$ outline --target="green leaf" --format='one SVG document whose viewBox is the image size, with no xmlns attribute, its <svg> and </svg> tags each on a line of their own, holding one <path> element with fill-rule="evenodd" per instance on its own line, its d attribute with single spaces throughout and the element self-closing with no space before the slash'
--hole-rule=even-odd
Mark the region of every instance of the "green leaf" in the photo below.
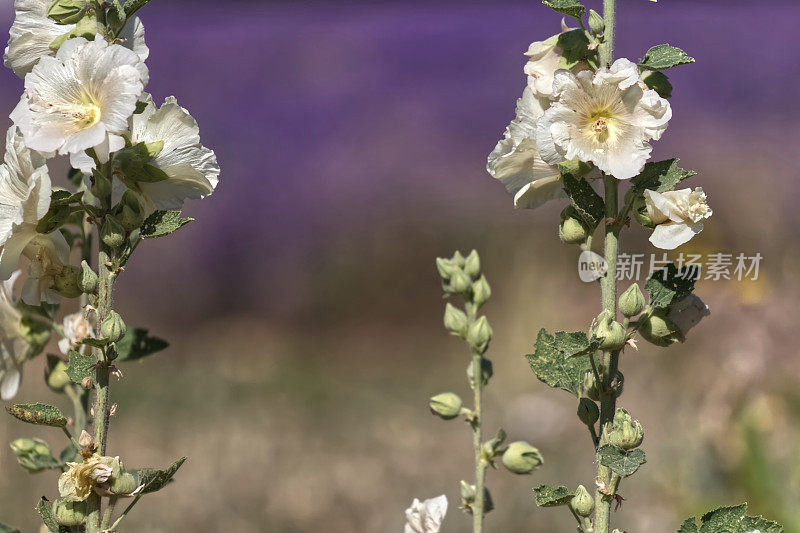
<svg viewBox="0 0 800 533">
<path fill-rule="evenodd" d="M 69 350 L 69 362 L 66 371 L 67 374 L 73 383 L 79 384 L 87 377 L 93 377 L 95 373 L 93 367 L 97 361 L 95 357 L 91 355 L 87 356 L 73 350 Z"/>
<path fill-rule="evenodd" d="M 584 332 L 567 332 L 559 331 L 554 334 L 556 349 L 563 354 L 565 358 L 576 357 L 595 353 L 599 347 L 601 340 L 593 336 L 590 340 Z"/>
<path fill-rule="evenodd" d="M 72 462 L 80 462 L 82 459 L 80 455 L 80 450 L 76 448 L 74 444 L 70 443 L 67 447 L 62 450 L 59 456 L 60 461 L 63 463 Z"/>
<path fill-rule="evenodd" d="M 67 419 L 58 408 L 50 405 L 39 403 L 33 404 L 19 404 L 12 406 L 7 406 L 6 410 L 9 414 L 22 421 L 32 424 L 63 428 L 66 427 Z"/>
<path fill-rule="evenodd" d="M 683 64 L 692 63 L 696 60 L 689 56 L 681 49 L 667 44 L 662 44 L 653 47 L 648 50 L 639 65 L 642 68 L 649 70 L 663 70 Z"/>
<path fill-rule="evenodd" d="M 609 468 L 614 472 L 624 477 L 634 474 L 646 460 L 644 451 L 639 448 L 627 451 L 612 445 L 603 445 L 598 450 L 598 454 L 601 464 Z"/>
<path fill-rule="evenodd" d="M 41 517 L 45 525 L 51 533 L 59 533 L 60 527 L 54 516 L 52 507 L 52 503 L 45 498 L 43 496 L 35 508 Z"/>
<path fill-rule="evenodd" d="M 82 340 L 81 339 L 80 344 L 86 345 L 98 348 L 103 348 L 109 344 L 109 340 L 102 338 L 86 338 Z"/>
<path fill-rule="evenodd" d="M 84 193 L 84 190 L 74 194 L 67 190 L 62 189 L 52 190 L 50 207 L 59 206 L 67 206 L 76 203 L 80 203 Z"/>
<path fill-rule="evenodd" d="M 552 387 L 562 389 L 578 396 L 581 390 L 585 374 L 592 368 L 588 357 L 574 357 L 568 358 L 562 350 L 567 349 L 558 344 L 556 337 L 547 333 L 545 329 L 541 329 L 538 334 L 534 353 L 526 356 L 531 367 L 539 380 Z"/>
<path fill-rule="evenodd" d="M 139 328 L 129 329 L 121 340 L 116 343 L 116 347 L 118 355 L 117 361 L 132 361 L 140 359 L 156 353 L 165 349 L 169 346 L 168 342 L 156 337 L 148 335 L 148 330 Z"/>
<path fill-rule="evenodd" d="M 576 29 L 559 34 L 556 40 L 558 47 L 562 49 L 563 53 L 561 58 L 558 64 L 558 68 L 565 69 L 570 69 L 582 61 L 588 61 L 596 64 L 595 58 L 597 54 L 597 50 L 589 50 L 590 41 L 586 32 L 581 29 Z"/>
<path fill-rule="evenodd" d="M 577 0 L 543 0 L 542 2 L 544 5 L 549 7 L 557 12 L 580 20 L 586 10 L 584 6 Z"/>
<path fill-rule="evenodd" d="M 184 457 L 174 462 L 169 468 L 163 470 L 159 470 L 147 468 L 130 471 L 137 480 L 138 485 L 145 485 L 142 494 L 152 493 L 158 491 L 168 484 L 187 458 Z"/>
<path fill-rule="evenodd" d="M 168 211 L 157 211 L 148 216 L 141 226 L 141 238 L 155 238 L 168 235 L 195 220 L 192 218 L 182 218 L 180 210 L 172 210 Z"/>
<path fill-rule="evenodd" d="M 163 148 L 163 142 L 159 142 L 149 143 L 141 142 L 123 149 L 117 152 L 114 157 L 114 162 L 122 173 L 129 181 L 138 182 L 146 182 L 150 183 L 164 181 L 170 177 L 161 169 L 150 164 L 153 159 L 160 153 Z"/>
<path fill-rule="evenodd" d="M 654 272 L 645 284 L 645 288 L 650 296 L 650 305 L 659 308 L 666 308 L 678 301 L 690 295 L 694 289 L 695 281 L 695 276 L 685 274 L 691 274 L 691 272 L 682 272 L 673 264 L 669 264 L 664 269 Z"/>
<path fill-rule="evenodd" d="M 540 507 L 555 507 L 569 504 L 574 495 L 567 487 L 561 486 L 554 488 L 547 485 L 541 485 L 533 489 L 535 495 L 536 505 Z"/>
<path fill-rule="evenodd" d="M 8 526 L 4 524 L 0 523 L 0 533 L 20 533 L 22 532 L 18 529 Z"/>
<path fill-rule="evenodd" d="M 30 473 L 37 473 L 49 469 L 58 468 L 63 464 L 53 456 L 47 443 L 39 438 L 29 439 L 24 438 L 15 440 L 11 444 L 11 448 L 15 455 L 20 466 Z"/>
<path fill-rule="evenodd" d="M 678 166 L 679 159 L 675 158 L 667 160 L 647 163 L 641 173 L 631 180 L 632 188 L 628 194 L 641 194 L 647 189 L 659 192 L 664 192 L 674 190 L 678 184 L 684 180 L 697 174 L 696 172 L 683 169 Z"/>
<path fill-rule="evenodd" d="M 594 230 L 604 218 L 605 208 L 603 199 L 599 196 L 585 179 L 581 178 L 576 178 L 574 174 L 561 165 L 560 169 L 563 182 L 564 190 L 571 200 L 573 205 L 590 228 Z"/>
<path fill-rule="evenodd" d="M 649 88 L 655 90 L 661 98 L 669 99 L 672 95 L 673 87 L 669 80 L 668 76 L 662 72 L 658 71 L 647 71 L 642 74 L 642 80 Z"/>
<path fill-rule="evenodd" d="M 765 519 L 761 517 L 747 516 L 747 503 L 736 506 L 719 508 L 702 515 L 699 530 L 695 518 L 687 519 L 682 525 L 678 533 L 750 533 L 754 531 L 761 533 L 783 533 L 783 527 L 776 523 Z"/>
</svg>

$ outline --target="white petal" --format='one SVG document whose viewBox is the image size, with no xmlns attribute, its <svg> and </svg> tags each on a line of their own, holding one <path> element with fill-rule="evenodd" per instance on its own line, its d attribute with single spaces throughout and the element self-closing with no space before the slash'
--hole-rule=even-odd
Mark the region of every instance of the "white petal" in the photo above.
<svg viewBox="0 0 800 533">
<path fill-rule="evenodd" d="M 649 239 L 652 244 L 658 248 L 666 250 L 672 250 L 689 241 L 692 237 L 703 229 L 703 225 L 699 224 L 692 226 L 682 223 L 669 222 L 656 226 Z"/>
<path fill-rule="evenodd" d="M 514 204 L 516 208 L 532 209 L 538 207 L 551 200 L 566 197 L 561 180 L 560 174 L 548 178 L 544 178 L 530 183 L 521 188 L 514 197 Z"/>
<path fill-rule="evenodd" d="M 7 401 L 12 399 L 18 392 L 22 377 L 21 368 L 15 364 L 6 369 L 0 380 L 0 399 Z"/>
</svg>

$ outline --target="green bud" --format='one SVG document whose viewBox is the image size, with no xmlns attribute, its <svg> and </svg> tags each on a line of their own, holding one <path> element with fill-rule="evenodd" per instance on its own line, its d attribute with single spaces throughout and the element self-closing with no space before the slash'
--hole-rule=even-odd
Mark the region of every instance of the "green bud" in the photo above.
<svg viewBox="0 0 800 533">
<path fill-rule="evenodd" d="M 668 318 L 661 309 L 647 316 L 643 317 L 637 330 L 645 340 L 658 346 L 665 347 L 678 342 L 683 342 L 685 339 L 683 333 L 677 325 Z"/>
<path fill-rule="evenodd" d="M 587 517 L 591 515 L 594 509 L 594 499 L 592 496 L 583 485 L 579 485 L 575 492 L 575 494 L 570 503 L 570 507 L 575 511 L 575 513 L 582 517 Z"/>
<path fill-rule="evenodd" d="M 46 383 L 50 389 L 56 392 L 63 392 L 67 386 L 72 382 L 66 372 L 67 366 L 66 362 L 55 356 L 47 355 L 47 366 L 45 372 Z"/>
<path fill-rule="evenodd" d="M 91 193 L 98 198 L 106 198 L 111 195 L 112 189 L 111 182 L 104 176 L 98 172 L 96 170 L 93 175 L 93 182 L 90 188 Z"/>
<path fill-rule="evenodd" d="M 647 212 L 646 201 L 643 195 L 639 195 L 634 201 L 632 205 L 632 213 L 635 220 L 641 225 L 646 228 L 655 228 L 656 224 L 651 220 Z"/>
<path fill-rule="evenodd" d="M 442 258 L 436 258 L 436 265 L 439 273 L 442 279 L 446 281 L 450 279 L 452 275 L 455 271 L 461 269 L 450 260 Z"/>
<path fill-rule="evenodd" d="M 464 272 L 469 276 L 473 278 L 477 278 L 480 273 L 480 259 L 477 250 L 472 250 L 469 255 L 465 259 L 464 268 Z"/>
<path fill-rule="evenodd" d="M 61 268 L 59 273 L 54 276 L 53 285 L 52 287 L 55 292 L 67 298 L 75 298 L 81 295 L 82 292 L 78 285 L 78 279 L 81 272 L 81 268 L 73 266 L 66 265 Z"/>
<path fill-rule="evenodd" d="M 485 353 L 491 340 L 493 333 L 491 328 L 485 316 L 482 316 L 470 325 L 467 334 L 467 341 L 476 352 L 481 354 Z"/>
<path fill-rule="evenodd" d="M 102 322 L 100 329 L 101 337 L 107 339 L 111 342 L 116 342 L 123 338 L 127 330 L 124 322 L 119 314 L 112 309 Z"/>
<path fill-rule="evenodd" d="M 127 472 L 115 473 L 110 481 L 109 488 L 110 492 L 117 495 L 129 495 L 135 491 L 138 487 L 138 483 L 135 477 L 131 474 Z"/>
<path fill-rule="evenodd" d="M 475 501 L 476 489 L 474 485 L 471 485 L 462 480 L 461 483 L 461 493 L 462 507 L 465 509 L 471 514 L 473 513 L 473 506 Z M 484 487 L 483 510 L 485 515 L 494 509 L 493 502 L 490 494 L 488 488 Z"/>
<path fill-rule="evenodd" d="M 582 388 L 582 393 L 588 398 L 594 401 L 599 401 L 600 397 L 599 392 L 597 385 L 596 378 L 593 371 L 588 371 L 584 377 Z"/>
<path fill-rule="evenodd" d="M 619 308 L 621 313 L 626 317 L 630 318 L 640 314 L 644 310 L 646 303 L 645 298 L 637 283 L 633 283 L 619 298 Z"/>
<path fill-rule="evenodd" d="M 576 209 L 570 205 L 565 208 L 561 213 L 561 222 L 559 228 L 559 236 L 562 242 L 569 244 L 580 244 L 586 241 L 589 234 L 589 230 L 581 219 Z"/>
<path fill-rule="evenodd" d="M 81 264 L 81 271 L 78 280 L 78 286 L 80 290 L 87 294 L 96 294 L 98 287 L 98 275 L 92 269 L 84 259 Z"/>
<path fill-rule="evenodd" d="M 81 18 L 73 29 L 57 37 L 50 43 L 49 48 L 53 51 L 57 51 L 66 40 L 78 37 L 82 37 L 88 40 L 93 40 L 97 34 L 102 34 L 105 28 L 93 13 L 88 13 Z"/>
<path fill-rule="evenodd" d="M 613 424 L 606 424 L 603 435 L 605 442 L 624 450 L 628 450 L 636 448 L 641 445 L 644 437 L 643 429 L 640 423 L 632 418 L 626 410 L 622 409 L 618 409 L 615 413 Z"/>
<path fill-rule="evenodd" d="M 15 455 L 20 466 L 30 473 L 37 473 L 49 469 L 58 467 L 59 463 L 52 455 L 49 445 L 43 440 L 37 438 L 31 439 L 24 438 L 17 439 L 10 443 L 10 447 Z"/>
<path fill-rule="evenodd" d="M 463 255 L 458 251 L 456 251 L 451 259 L 451 262 L 462 270 L 465 267 L 466 261 Z"/>
<path fill-rule="evenodd" d="M 106 214 L 105 220 L 101 228 L 100 235 L 104 244 L 112 248 L 119 248 L 125 241 L 125 230 L 115 217 Z"/>
<path fill-rule="evenodd" d="M 452 334 L 465 339 L 467 334 L 468 320 L 466 314 L 462 311 L 451 304 L 447 302 L 444 317 L 444 326 Z"/>
<path fill-rule="evenodd" d="M 529 474 L 542 465 L 544 461 L 538 449 L 523 441 L 517 441 L 509 444 L 502 457 L 502 461 L 504 465 L 510 472 L 521 475 Z"/>
<path fill-rule="evenodd" d="M 580 420 L 587 426 L 593 426 L 599 418 L 599 410 L 595 402 L 587 398 L 580 398 L 577 413 Z"/>
<path fill-rule="evenodd" d="M 485 276 L 481 275 L 479 279 L 472 284 L 472 299 L 473 303 L 480 307 L 487 302 L 491 295 L 491 289 Z"/>
<path fill-rule="evenodd" d="M 429 406 L 433 414 L 436 415 L 445 420 L 450 420 L 458 417 L 461 412 L 462 406 L 462 401 L 460 397 L 453 393 L 441 393 L 431 398 L 429 402 Z"/>
<path fill-rule="evenodd" d="M 481 370 L 482 386 L 486 386 L 493 375 L 493 366 L 492 361 L 484 357 L 481 357 L 480 362 Z M 469 385 L 474 391 L 474 365 L 472 361 L 467 365 L 466 373 Z"/>
<path fill-rule="evenodd" d="M 47 10 L 47 16 L 59 24 L 75 24 L 82 19 L 88 8 L 88 4 L 87 0 L 55 0 Z"/>
<path fill-rule="evenodd" d="M 621 349 L 624 345 L 626 335 L 625 330 L 621 324 L 612 319 L 613 315 L 610 311 L 606 310 L 601 313 L 595 320 L 592 330 L 592 334 L 602 339 L 599 348 L 602 350 L 613 351 Z"/>
<path fill-rule="evenodd" d="M 453 271 L 448 284 L 445 287 L 446 292 L 454 294 L 463 294 L 471 288 L 472 284 L 472 279 L 464 271 L 460 269 Z"/>
<path fill-rule="evenodd" d="M 54 504 L 54 515 L 59 525 L 67 527 L 75 527 L 83 525 L 86 521 L 87 505 L 86 501 L 74 502 L 68 502 L 57 500 Z"/>
<path fill-rule="evenodd" d="M 144 210 L 136 196 L 132 191 L 128 190 L 123 194 L 119 207 L 119 222 L 128 233 L 140 227 L 145 218 L 144 214 Z"/>
<path fill-rule="evenodd" d="M 64 224 L 68 219 L 71 213 L 71 209 L 69 205 L 63 205 L 61 206 L 52 206 L 41 220 L 40 219 L 36 226 L 36 231 L 39 233 L 46 234 L 56 230 Z"/>
<path fill-rule="evenodd" d="M 590 10 L 588 22 L 589 22 L 589 27 L 593 35 L 598 36 L 603 36 L 605 29 L 605 23 L 601 15 L 591 8 Z"/>
</svg>

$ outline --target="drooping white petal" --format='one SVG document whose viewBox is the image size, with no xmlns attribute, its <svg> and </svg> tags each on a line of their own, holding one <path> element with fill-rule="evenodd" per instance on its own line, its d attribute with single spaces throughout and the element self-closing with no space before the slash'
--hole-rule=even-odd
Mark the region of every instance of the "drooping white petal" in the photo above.
<svg viewBox="0 0 800 533">
<path fill-rule="evenodd" d="M 676 222 L 669 222 L 657 225 L 649 239 L 652 244 L 658 248 L 666 250 L 672 250 L 687 242 L 704 228 L 702 223 L 692 225 Z"/>
<path fill-rule="evenodd" d="M 447 511 L 448 504 L 446 496 L 444 495 L 421 502 L 415 498 L 410 508 L 406 510 L 406 518 L 405 533 L 439 533 L 443 521 Z"/>
</svg>

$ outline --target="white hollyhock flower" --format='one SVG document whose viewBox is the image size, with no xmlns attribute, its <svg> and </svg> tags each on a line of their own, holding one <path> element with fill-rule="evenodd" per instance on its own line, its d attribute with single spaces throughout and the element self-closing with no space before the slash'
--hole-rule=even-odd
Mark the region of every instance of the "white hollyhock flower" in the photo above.
<svg viewBox="0 0 800 533">
<path fill-rule="evenodd" d="M 150 164 L 162 170 L 170 178 L 156 182 L 137 182 L 135 191 L 140 199 L 146 212 L 161 210 L 180 209 L 186 199 L 200 199 L 213 193 L 217 185 L 220 170 L 215 153 L 201 144 L 198 124 L 187 110 L 178 105 L 177 100 L 173 97 L 168 97 L 159 109 L 148 94 L 146 100 L 147 105 L 142 113 L 133 115 L 130 119 L 130 139 L 133 144 L 163 142 L 163 148 Z"/>
<path fill-rule="evenodd" d="M 407 523 L 405 526 L 405 533 L 439 533 L 442 522 L 446 514 L 448 505 L 446 496 L 444 495 L 435 498 L 426 500 L 422 503 L 418 499 L 414 499 L 411 507 L 405 511 Z"/>
<path fill-rule="evenodd" d="M 601 170 L 620 179 L 631 179 L 641 171 L 651 152 L 650 140 L 660 138 L 672 115 L 669 103 L 654 91 L 646 88 L 640 78 L 637 66 L 626 59 L 619 59 L 609 68 L 601 68 L 597 72 L 583 71 L 576 75 L 566 70 L 556 71 L 551 104 L 537 124 L 536 140 L 543 159 L 551 165 L 575 158 L 585 162 L 592 162 Z"/>
<path fill-rule="evenodd" d="M 13 297 L 13 287 L 21 272 L 17 271 L 12 274 L 10 278 L 0 284 L 0 398 L 5 401 L 14 397 L 18 391 L 22 376 L 22 368 L 27 348 L 27 344 L 22 336 L 21 327 L 21 314 L 15 305 L 15 301 Z"/>
<path fill-rule="evenodd" d="M 528 50 L 525 54 L 529 59 L 524 68 L 524 72 L 528 77 L 528 86 L 531 87 L 535 95 L 549 98 L 552 93 L 554 77 L 563 54 L 563 50 L 557 46 L 557 38 L 551 38 L 545 41 L 539 41 L 531 43 Z"/>
<path fill-rule="evenodd" d="M 63 354 L 68 354 L 70 350 L 79 350 L 81 346 L 79 343 L 83 340 L 90 337 L 95 337 L 94 328 L 96 320 L 96 314 L 83 311 L 79 311 L 65 316 L 63 320 L 63 338 L 59 340 L 58 344 L 59 348 Z"/>
<path fill-rule="evenodd" d="M 700 298 L 693 294 L 690 294 L 670 307 L 667 318 L 680 328 L 681 332 L 685 334 L 705 317 L 710 315 L 710 309 Z"/>
<path fill-rule="evenodd" d="M 62 154 L 78 154 L 93 147 L 101 163 L 109 160 L 109 153 L 121 149 L 125 143 L 121 135 L 127 131 L 128 119 L 133 114 L 144 86 L 140 69 L 141 60 L 137 54 L 119 45 L 110 45 L 99 36 L 95 41 L 78 38 L 68 40 L 61 47 L 55 57 L 42 57 L 25 79 L 25 91 L 19 104 L 11 114 L 12 119 L 22 132 L 29 148 L 45 152 L 58 152 Z"/>
<path fill-rule="evenodd" d="M 689 188 L 661 193 L 650 190 L 643 192 L 648 216 L 656 226 L 650 238 L 650 242 L 655 246 L 662 249 L 671 250 L 687 242 L 703 229 L 703 220 L 708 218 L 714 213 L 707 203 L 707 198 L 701 187 L 693 190 Z"/>
<path fill-rule="evenodd" d="M 488 157 L 487 170 L 493 177 L 501 181 L 514 199 L 514 206 L 520 208 L 534 208 L 552 199 L 564 196 L 558 167 L 544 162 L 539 153 L 534 136 L 536 128 L 536 122 L 544 113 L 542 101 L 534 96 L 533 90 L 528 85 L 516 105 L 516 117 L 507 127 L 503 138 Z"/>
<path fill-rule="evenodd" d="M 10 30 L 10 38 L 4 55 L 5 65 L 10 68 L 21 78 L 31 71 L 36 63 L 43 57 L 57 55 L 50 47 L 51 43 L 60 36 L 75 29 L 75 24 L 62 25 L 47 17 L 47 11 L 53 0 L 14 0 L 15 19 Z M 123 45 L 137 53 L 141 61 L 139 68 L 146 84 L 148 76 L 144 61 L 149 57 L 149 50 L 145 43 L 144 28 L 139 18 L 135 17 L 127 23 L 119 38 Z"/>
</svg>

